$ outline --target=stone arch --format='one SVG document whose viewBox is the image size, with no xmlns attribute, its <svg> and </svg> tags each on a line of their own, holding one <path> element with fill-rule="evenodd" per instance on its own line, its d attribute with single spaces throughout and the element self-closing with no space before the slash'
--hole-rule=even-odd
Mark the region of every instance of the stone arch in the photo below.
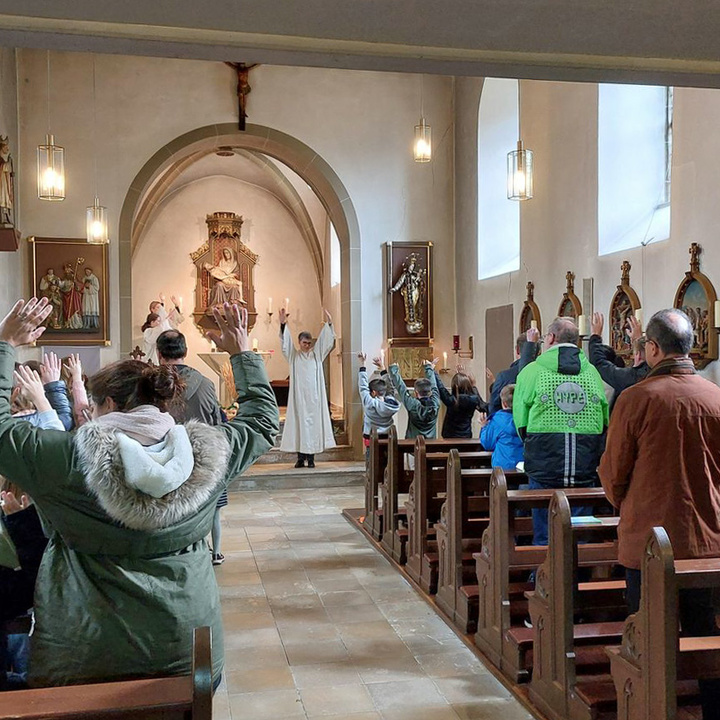
<svg viewBox="0 0 720 720">
<path fill-rule="evenodd" d="M 234 123 L 226 123 L 198 128 L 179 136 L 158 150 L 144 165 L 134 179 L 125 197 L 119 221 L 120 338 L 122 355 L 126 356 L 132 349 L 132 249 L 139 229 L 135 224 L 145 222 L 149 215 L 145 200 L 157 185 L 165 183 L 177 176 L 193 156 L 214 150 L 222 146 L 262 153 L 287 165 L 310 186 L 323 205 L 336 231 L 341 250 L 342 342 L 343 391 L 346 426 L 350 440 L 356 449 L 361 448 L 362 425 L 361 410 L 355 390 L 352 348 L 361 348 L 361 242 L 359 226 L 353 204 L 341 180 L 329 164 L 311 148 L 292 136 L 265 126 L 248 124 L 245 131 L 239 131 Z"/>
</svg>

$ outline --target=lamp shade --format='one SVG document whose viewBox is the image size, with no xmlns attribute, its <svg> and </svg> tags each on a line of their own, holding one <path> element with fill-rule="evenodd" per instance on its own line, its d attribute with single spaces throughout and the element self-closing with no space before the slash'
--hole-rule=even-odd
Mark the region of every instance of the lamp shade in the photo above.
<svg viewBox="0 0 720 720">
<path fill-rule="evenodd" d="M 37 146 L 37 177 L 38 199 L 52 201 L 61 201 L 65 199 L 65 185 L 64 148 L 55 144 L 54 136 L 49 133 L 46 137 L 45 144 Z"/>
<path fill-rule="evenodd" d="M 86 208 L 86 238 L 88 243 L 93 244 L 105 244 L 109 242 L 107 208 L 99 204 L 99 199 L 95 197 L 93 205 Z"/>
<path fill-rule="evenodd" d="M 507 195 L 508 199 L 520 201 L 533 198 L 533 152 L 524 148 L 522 141 L 520 139 L 517 144 L 517 149 L 507 154 Z"/>
<path fill-rule="evenodd" d="M 421 117 L 420 122 L 414 129 L 414 158 L 415 162 L 423 163 L 431 161 L 432 153 L 431 126 L 426 123 L 424 117 Z"/>
</svg>

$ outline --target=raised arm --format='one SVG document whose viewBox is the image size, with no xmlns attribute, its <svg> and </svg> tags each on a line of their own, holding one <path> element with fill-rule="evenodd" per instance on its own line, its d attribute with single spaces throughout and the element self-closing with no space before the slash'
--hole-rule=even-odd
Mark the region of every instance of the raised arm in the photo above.
<svg viewBox="0 0 720 720">
<path fill-rule="evenodd" d="M 530 410 L 532 406 L 534 398 L 536 376 L 535 367 L 532 363 L 518 375 L 513 398 L 513 419 L 519 435 L 524 440 L 526 436 Z"/>
<path fill-rule="evenodd" d="M 281 348 L 283 354 L 290 364 L 292 362 L 296 353 L 293 341 L 288 328 L 286 310 L 282 307 L 279 312 L 280 326 Z"/>
<path fill-rule="evenodd" d="M 335 344 L 336 337 L 332 323 L 332 319 L 329 313 L 326 310 L 324 311 L 327 321 L 324 325 L 318 337 L 316 345 L 316 349 L 320 356 L 324 361 L 327 356 L 332 350 Z"/>
<path fill-rule="evenodd" d="M 40 367 L 40 374 L 44 387 L 45 394 L 52 408 L 56 411 L 57 415 L 65 430 L 72 430 L 74 425 L 72 411 L 65 382 L 61 378 L 61 362 L 55 353 L 51 352 L 46 354 Z"/>
<path fill-rule="evenodd" d="M 448 390 L 437 373 L 433 370 L 433 374 L 437 391 L 438 391 L 440 400 L 448 407 L 453 407 L 455 404 L 455 398 Z"/>
</svg>

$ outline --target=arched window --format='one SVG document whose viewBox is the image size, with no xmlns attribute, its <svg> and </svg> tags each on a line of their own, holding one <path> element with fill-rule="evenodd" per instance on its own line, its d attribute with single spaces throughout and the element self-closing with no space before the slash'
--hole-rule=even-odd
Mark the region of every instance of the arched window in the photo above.
<svg viewBox="0 0 720 720">
<path fill-rule="evenodd" d="M 672 155 L 672 88 L 649 86 L 600 84 L 598 88 L 598 253 L 603 255 L 654 242 L 668 239 L 670 235 L 670 198 Z"/>
<path fill-rule="evenodd" d="M 479 107 L 478 120 L 478 278 L 483 279 L 518 270 L 520 266 L 520 203 L 507 199 L 507 153 L 515 149 L 519 135 L 518 80 L 489 78 L 484 81 Z"/>
</svg>

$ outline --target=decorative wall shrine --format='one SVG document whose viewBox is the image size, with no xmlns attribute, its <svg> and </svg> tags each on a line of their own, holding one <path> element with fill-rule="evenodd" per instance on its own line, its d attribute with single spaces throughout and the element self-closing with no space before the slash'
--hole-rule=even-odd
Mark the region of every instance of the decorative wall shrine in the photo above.
<svg viewBox="0 0 720 720">
<path fill-rule="evenodd" d="M 422 361 L 432 358 L 433 332 L 432 259 L 433 246 L 431 242 L 386 243 L 387 297 L 386 313 L 387 317 L 387 336 L 392 362 L 398 362 L 403 378 L 412 379 L 422 376 Z"/>
<path fill-rule="evenodd" d="M 216 212 L 206 217 L 208 229 L 208 241 L 190 256 L 196 267 L 197 276 L 193 316 L 197 326 L 203 329 L 209 329 L 216 326 L 212 315 L 212 308 L 222 306 L 224 302 L 239 303 L 248 309 L 248 326 L 251 330 L 256 323 L 257 313 L 255 303 L 254 270 L 259 258 L 240 240 L 243 218 L 231 212 Z"/>
<path fill-rule="evenodd" d="M 689 249 L 690 258 L 690 270 L 686 272 L 684 278 L 676 292 L 673 307 L 681 309 L 688 315 L 693 327 L 693 346 L 690 355 L 697 367 L 702 368 L 713 360 L 718 359 L 718 336 L 715 330 L 715 303 L 717 295 L 712 283 L 700 270 L 700 256 L 702 249 L 698 243 L 692 243 Z"/>
<path fill-rule="evenodd" d="M 630 285 L 630 276 L 631 264 L 625 259 L 621 266 L 621 281 L 611 301 L 609 314 L 610 330 L 610 343 L 616 354 L 622 358 L 626 365 L 632 365 L 633 352 L 628 327 L 628 319 L 636 314 L 636 311 L 640 309 L 641 305 L 638 295 Z"/>
<path fill-rule="evenodd" d="M 570 317 L 577 321 L 582 314 L 582 305 L 579 299 L 574 292 L 574 288 L 575 274 L 568 270 L 566 274 L 566 278 L 567 286 L 558 310 L 558 317 Z"/>
<path fill-rule="evenodd" d="M 520 314 L 519 330 L 520 334 L 525 333 L 532 325 L 533 320 L 538 328 L 542 333 L 542 327 L 540 311 L 534 300 L 534 282 L 528 282 L 526 286 L 527 292 L 527 296 Z"/>
</svg>

